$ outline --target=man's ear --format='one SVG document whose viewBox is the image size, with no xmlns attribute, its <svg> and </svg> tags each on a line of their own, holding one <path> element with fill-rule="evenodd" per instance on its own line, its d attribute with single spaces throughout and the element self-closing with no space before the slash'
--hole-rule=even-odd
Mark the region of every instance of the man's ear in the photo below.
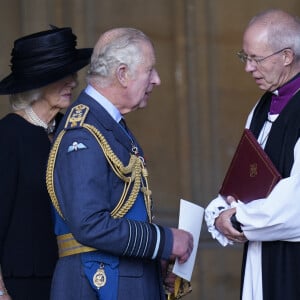
<svg viewBox="0 0 300 300">
<path fill-rule="evenodd" d="M 285 57 L 285 65 L 289 65 L 293 62 L 295 55 L 292 49 L 288 48 L 284 50 L 283 50 Z"/>
<path fill-rule="evenodd" d="M 116 72 L 116 76 L 119 82 L 122 86 L 126 87 L 128 82 L 128 66 L 124 64 L 122 64 L 117 68 Z"/>
</svg>

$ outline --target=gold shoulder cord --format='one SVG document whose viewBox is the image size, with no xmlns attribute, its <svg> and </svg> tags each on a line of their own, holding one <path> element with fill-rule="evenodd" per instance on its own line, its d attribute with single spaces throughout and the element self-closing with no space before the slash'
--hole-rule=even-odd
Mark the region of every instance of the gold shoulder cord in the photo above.
<svg viewBox="0 0 300 300">
<path fill-rule="evenodd" d="M 124 181 L 124 187 L 123 192 L 119 201 L 115 208 L 112 210 L 111 215 L 114 218 L 121 218 L 128 212 L 133 205 L 136 199 L 140 189 L 143 192 L 148 216 L 150 223 L 152 218 L 151 213 L 151 190 L 149 190 L 148 181 L 148 173 L 141 158 L 133 154 L 132 153 L 128 164 L 126 167 L 114 153 L 104 137 L 97 128 L 91 125 L 83 123 L 82 127 L 86 128 L 96 139 L 113 171 L 120 179 Z M 59 146 L 66 130 L 62 130 L 58 136 L 50 152 L 46 175 L 46 182 L 48 191 L 52 202 L 59 215 L 64 219 L 63 215 L 56 196 L 54 186 L 54 168 Z M 125 203 L 130 187 L 133 183 L 133 186 L 127 201 Z"/>
</svg>

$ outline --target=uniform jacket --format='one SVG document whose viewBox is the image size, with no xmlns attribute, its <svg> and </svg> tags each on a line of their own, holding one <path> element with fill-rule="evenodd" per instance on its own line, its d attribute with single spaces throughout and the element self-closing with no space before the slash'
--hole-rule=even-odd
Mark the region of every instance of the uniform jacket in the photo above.
<svg viewBox="0 0 300 300">
<path fill-rule="evenodd" d="M 99 253 L 112 255 L 120 259 L 119 270 L 118 299 L 127 300 L 135 298 L 140 300 L 147 299 L 164 299 L 161 282 L 160 268 L 158 262 L 161 258 L 168 259 L 172 245 L 172 235 L 170 229 L 155 225 L 149 224 L 142 196 L 137 200 L 132 210 L 140 212 L 133 214 L 129 213 L 123 218 L 114 219 L 109 215 L 118 202 L 123 191 L 124 183 L 113 171 L 96 140 L 88 130 L 79 126 L 67 130 L 60 144 L 54 171 L 54 184 L 57 197 L 65 219 L 63 223 L 57 215 L 55 231 L 57 235 L 71 232 L 77 241 L 84 245 L 98 249 Z M 139 149 L 139 155 L 143 155 L 142 150 L 131 133 L 127 134 L 121 127 L 104 109 L 99 103 L 83 92 L 73 106 L 80 104 L 88 105 L 89 109 L 85 122 L 96 127 L 104 136 L 113 151 L 124 165 L 128 164 L 133 142 Z M 63 277 L 63 269 L 56 274 Z M 61 123 L 62 128 L 65 124 L 66 117 Z M 74 145 L 80 145 L 75 150 Z M 76 261 L 78 255 L 73 255 Z"/>
</svg>

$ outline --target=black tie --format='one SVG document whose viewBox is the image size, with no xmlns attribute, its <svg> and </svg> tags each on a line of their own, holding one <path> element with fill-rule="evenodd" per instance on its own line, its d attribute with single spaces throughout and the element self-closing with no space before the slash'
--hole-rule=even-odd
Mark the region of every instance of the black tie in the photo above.
<svg viewBox="0 0 300 300">
<path fill-rule="evenodd" d="M 139 154 L 138 148 L 133 139 L 128 129 L 124 118 L 120 118 L 122 119 L 119 121 L 120 126 L 122 127 L 129 138 L 131 142 L 132 149 L 131 150 L 133 154 L 138 155 L 138 152 Z"/>
<path fill-rule="evenodd" d="M 125 121 L 124 118 L 121 118 L 121 121 L 120 119 L 119 123 L 128 133 L 128 129 Z"/>
</svg>

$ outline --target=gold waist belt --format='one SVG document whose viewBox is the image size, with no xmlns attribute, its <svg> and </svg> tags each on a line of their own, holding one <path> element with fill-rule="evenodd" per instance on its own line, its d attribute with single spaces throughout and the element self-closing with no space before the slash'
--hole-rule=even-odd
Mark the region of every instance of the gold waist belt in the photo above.
<svg viewBox="0 0 300 300">
<path fill-rule="evenodd" d="M 63 257 L 87 252 L 96 251 L 97 249 L 91 247 L 85 246 L 76 241 L 72 234 L 68 233 L 69 234 L 65 234 L 57 236 L 57 241 L 59 253 L 59 257 Z"/>
</svg>

